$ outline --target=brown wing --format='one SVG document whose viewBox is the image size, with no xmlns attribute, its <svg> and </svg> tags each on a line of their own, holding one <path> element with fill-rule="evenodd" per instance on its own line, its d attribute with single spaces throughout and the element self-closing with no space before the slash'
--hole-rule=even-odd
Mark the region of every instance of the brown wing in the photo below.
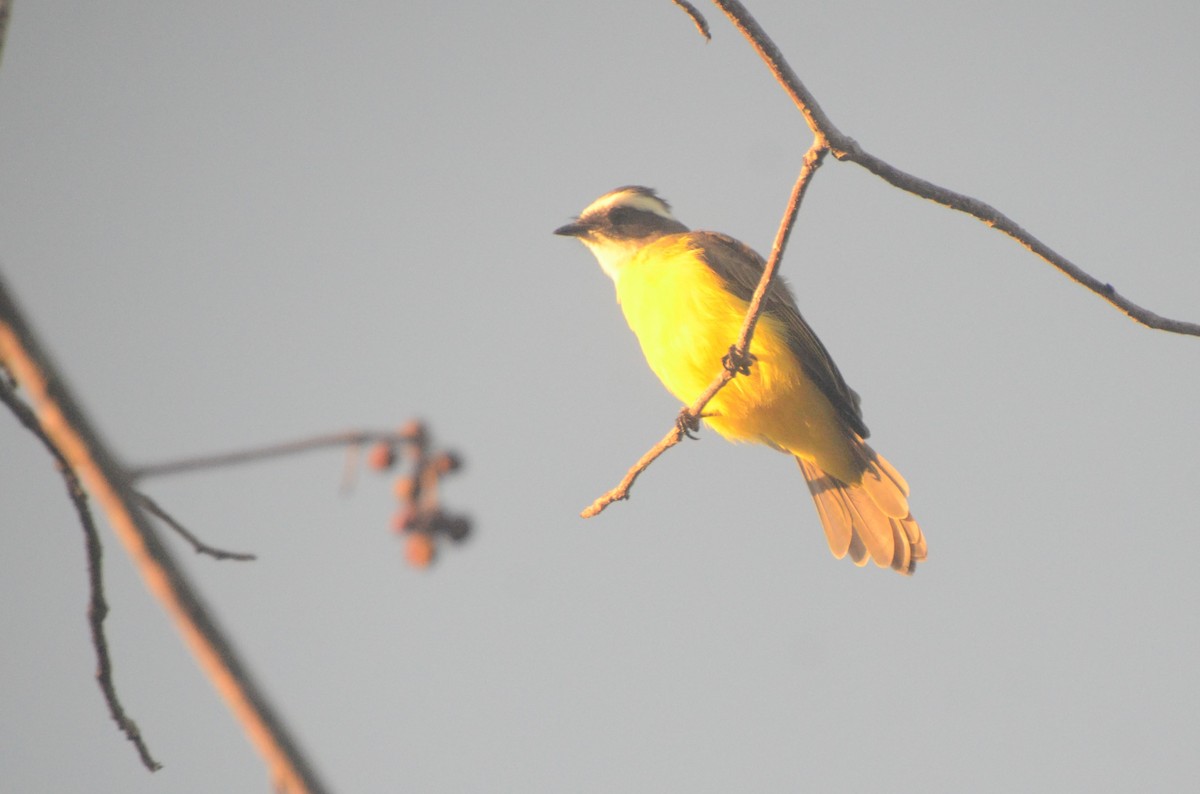
<svg viewBox="0 0 1200 794">
<path fill-rule="evenodd" d="M 870 433 L 862 420 L 859 396 L 846 383 L 825 347 L 801 315 L 791 291 L 781 277 L 777 274 L 765 298 L 764 311 L 782 322 L 787 331 L 788 344 L 806 373 L 831 402 L 848 428 L 864 439 Z M 731 237 L 720 233 L 699 231 L 690 233 L 701 251 L 706 264 L 722 278 L 731 292 L 746 301 L 750 300 L 765 267 L 765 261 L 752 249 Z"/>
</svg>

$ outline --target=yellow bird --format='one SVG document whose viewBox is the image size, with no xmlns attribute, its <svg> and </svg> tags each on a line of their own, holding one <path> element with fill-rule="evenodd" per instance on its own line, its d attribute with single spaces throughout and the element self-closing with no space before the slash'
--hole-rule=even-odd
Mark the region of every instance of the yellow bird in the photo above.
<svg viewBox="0 0 1200 794">
<path fill-rule="evenodd" d="M 862 418 L 859 396 L 848 386 L 822 343 L 804 320 L 788 287 L 777 278 L 769 291 L 749 350 L 754 358 L 748 374 L 733 378 L 706 407 L 703 421 L 728 440 L 763 444 L 796 457 L 812 494 L 832 552 L 839 559 L 848 554 L 858 566 L 869 560 L 909 575 L 926 555 L 926 542 L 908 507 L 908 484 L 890 464 L 863 441 L 869 434 Z M 610 191 L 590 204 L 575 221 L 555 230 L 555 234 L 574 237 L 588 247 L 615 285 L 618 302 L 652 370 L 675 397 L 691 405 L 722 369 L 722 360 L 738 337 L 752 295 L 766 264 L 752 249 L 722 233 L 690 230 L 673 217 L 668 204 L 647 187 L 629 186 Z"/>
</svg>

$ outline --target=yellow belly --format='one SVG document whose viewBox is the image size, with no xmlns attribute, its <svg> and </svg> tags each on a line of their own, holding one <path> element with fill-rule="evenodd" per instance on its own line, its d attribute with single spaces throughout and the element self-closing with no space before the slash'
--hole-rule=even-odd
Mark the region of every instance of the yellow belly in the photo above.
<svg viewBox="0 0 1200 794">
<path fill-rule="evenodd" d="M 629 326 L 638 338 L 649 365 L 670 392 L 687 405 L 693 402 L 722 369 L 721 361 L 738 337 L 749 304 L 726 290 L 720 278 L 689 248 L 685 234 L 667 237 L 643 249 L 620 273 L 616 292 Z M 822 469 L 847 482 L 858 482 L 860 469 L 833 405 L 805 374 L 787 342 L 787 334 L 780 320 L 766 313 L 760 318 L 750 347 L 755 358 L 750 375 L 736 377 L 708 404 L 706 422 L 719 434 L 731 440 L 766 444 L 816 462 Z"/>
</svg>

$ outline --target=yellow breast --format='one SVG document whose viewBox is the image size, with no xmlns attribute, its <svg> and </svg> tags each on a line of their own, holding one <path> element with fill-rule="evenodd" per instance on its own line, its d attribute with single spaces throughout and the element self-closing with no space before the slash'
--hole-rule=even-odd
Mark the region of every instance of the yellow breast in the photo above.
<svg viewBox="0 0 1200 794">
<path fill-rule="evenodd" d="M 686 234 L 667 236 L 643 248 L 620 272 L 617 282 L 617 296 L 628 323 L 638 339 L 649 365 L 670 392 L 685 404 L 691 404 L 722 370 L 722 359 L 739 336 L 749 303 L 729 292 L 721 278 L 701 259 Z M 730 440 L 763 443 L 807 457 L 844 459 L 846 443 L 833 407 L 806 375 L 787 342 L 787 332 L 777 317 L 765 313 L 759 320 L 750 349 L 756 358 L 749 376 L 736 376 L 709 404 L 707 424 Z"/>
</svg>

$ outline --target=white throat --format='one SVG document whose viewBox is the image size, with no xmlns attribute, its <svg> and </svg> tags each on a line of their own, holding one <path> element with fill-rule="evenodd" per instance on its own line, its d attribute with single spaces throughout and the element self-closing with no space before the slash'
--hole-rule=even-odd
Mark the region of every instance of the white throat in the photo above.
<svg viewBox="0 0 1200 794">
<path fill-rule="evenodd" d="M 616 284 L 623 269 L 634 257 L 642 246 L 638 242 L 630 241 L 616 241 L 608 239 L 595 242 L 585 239 L 580 240 L 589 248 L 598 261 L 605 274 Z"/>
</svg>

